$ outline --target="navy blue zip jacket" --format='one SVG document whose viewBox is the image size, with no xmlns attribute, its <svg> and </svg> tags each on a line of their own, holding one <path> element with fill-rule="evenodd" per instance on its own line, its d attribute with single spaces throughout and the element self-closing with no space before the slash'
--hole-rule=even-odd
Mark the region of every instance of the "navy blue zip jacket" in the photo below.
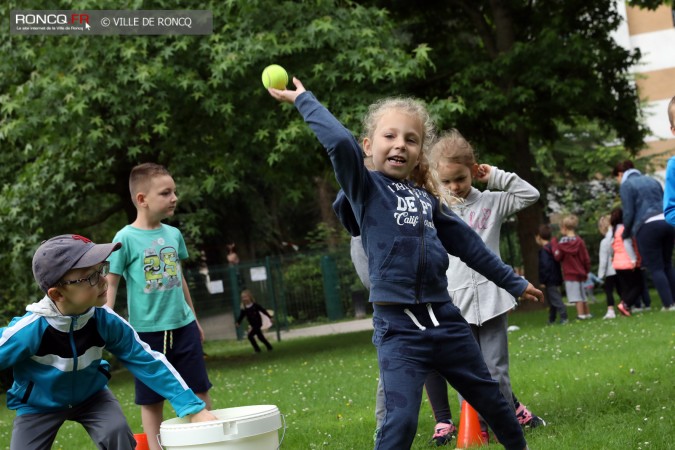
<svg viewBox="0 0 675 450">
<path fill-rule="evenodd" d="M 550 242 L 539 249 L 538 255 L 539 257 L 539 283 L 548 286 L 561 286 L 563 281 L 560 263 L 554 259 L 551 243 Z"/>
<path fill-rule="evenodd" d="M 364 247 L 369 260 L 370 302 L 388 302 L 405 304 L 449 301 L 446 273 L 449 262 L 448 253 L 456 255 L 469 266 L 518 298 L 525 290 L 529 282 L 515 274 L 513 270 L 485 246 L 479 235 L 427 191 L 414 185 L 409 181 L 390 178 L 378 171 L 369 171 L 364 165 L 362 151 L 355 137 L 308 91 L 297 96 L 295 105 L 328 153 L 335 171 L 337 180 L 344 192 L 360 230 Z"/>
</svg>

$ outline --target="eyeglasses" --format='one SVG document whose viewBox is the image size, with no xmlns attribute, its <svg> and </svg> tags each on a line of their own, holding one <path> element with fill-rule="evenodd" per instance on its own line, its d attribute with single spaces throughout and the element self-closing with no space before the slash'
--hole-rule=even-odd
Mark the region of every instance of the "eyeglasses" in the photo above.
<svg viewBox="0 0 675 450">
<path fill-rule="evenodd" d="M 106 261 L 102 264 L 100 268 L 91 274 L 87 277 L 76 280 L 68 280 L 59 282 L 56 284 L 62 286 L 66 285 L 84 283 L 82 282 L 88 281 L 89 285 L 93 287 L 98 284 L 101 276 L 105 277 L 108 273 L 109 275 L 110 263 Z"/>
</svg>

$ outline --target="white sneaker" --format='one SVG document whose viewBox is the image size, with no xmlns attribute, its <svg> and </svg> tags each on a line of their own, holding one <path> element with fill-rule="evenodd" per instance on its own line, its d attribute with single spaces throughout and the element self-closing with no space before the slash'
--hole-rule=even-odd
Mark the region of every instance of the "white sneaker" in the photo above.
<svg viewBox="0 0 675 450">
<path fill-rule="evenodd" d="M 641 307 L 635 307 L 631 309 L 631 312 L 634 313 L 639 313 L 643 312 L 643 308 Z"/>
<path fill-rule="evenodd" d="M 603 317 L 603 319 L 615 319 L 616 317 L 615 311 L 612 309 L 613 310 L 608 310 L 606 314 Z"/>
<path fill-rule="evenodd" d="M 675 305 L 671 305 L 670 307 L 662 307 L 661 311 L 664 312 L 675 312 Z"/>
</svg>

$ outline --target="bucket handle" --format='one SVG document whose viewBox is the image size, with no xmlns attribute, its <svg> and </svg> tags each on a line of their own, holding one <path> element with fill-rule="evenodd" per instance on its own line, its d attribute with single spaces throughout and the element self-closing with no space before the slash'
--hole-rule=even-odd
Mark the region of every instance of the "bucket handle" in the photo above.
<svg viewBox="0 0 675 450">
<path fill-rule="evenodd" d="M 280 448 L 283 442 L 287 428 L 287 426 L 284 414 L 280 413 L 280 416 L 283 422 L 283 431 L 281 439 L 277 448 L 277 450 Z"/>
<path fill-rule="evenodd" d="M 161 435 L 159 433 L 156 435 L 156 439 L 161 450 L 162 449 L 165 448 L 162 446 L 161 439 Z"/>
</svg>

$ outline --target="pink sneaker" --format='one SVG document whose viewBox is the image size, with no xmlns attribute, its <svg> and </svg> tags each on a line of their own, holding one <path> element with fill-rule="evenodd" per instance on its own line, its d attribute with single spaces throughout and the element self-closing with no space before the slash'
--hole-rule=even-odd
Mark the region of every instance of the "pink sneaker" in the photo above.
<svg viewBox="0 0 675 450">
<path fill-rule="evenodd" d="M 631 316 L 631 314 L 627 307 L 625 305 L 623 301 L 617 305 L 617 308 L 620 312 L 622 314 L 625 316 Z"/>
<path fill-rule="evenodd" d="M 438 422 L 434 428 L 434 434 L 430 442 L 436 446 L 443 446 L 448 444 L 453 438 L 457 431 L 455 426 L 451 421 L 450 423 Z"/>
<path fill-rule="evenodd" d="M 488 445 L 489 443 L 489 432 L 484 430 L 482 430 L 481 433 L 481 437 L 484 445 Z"/>
</svg>

